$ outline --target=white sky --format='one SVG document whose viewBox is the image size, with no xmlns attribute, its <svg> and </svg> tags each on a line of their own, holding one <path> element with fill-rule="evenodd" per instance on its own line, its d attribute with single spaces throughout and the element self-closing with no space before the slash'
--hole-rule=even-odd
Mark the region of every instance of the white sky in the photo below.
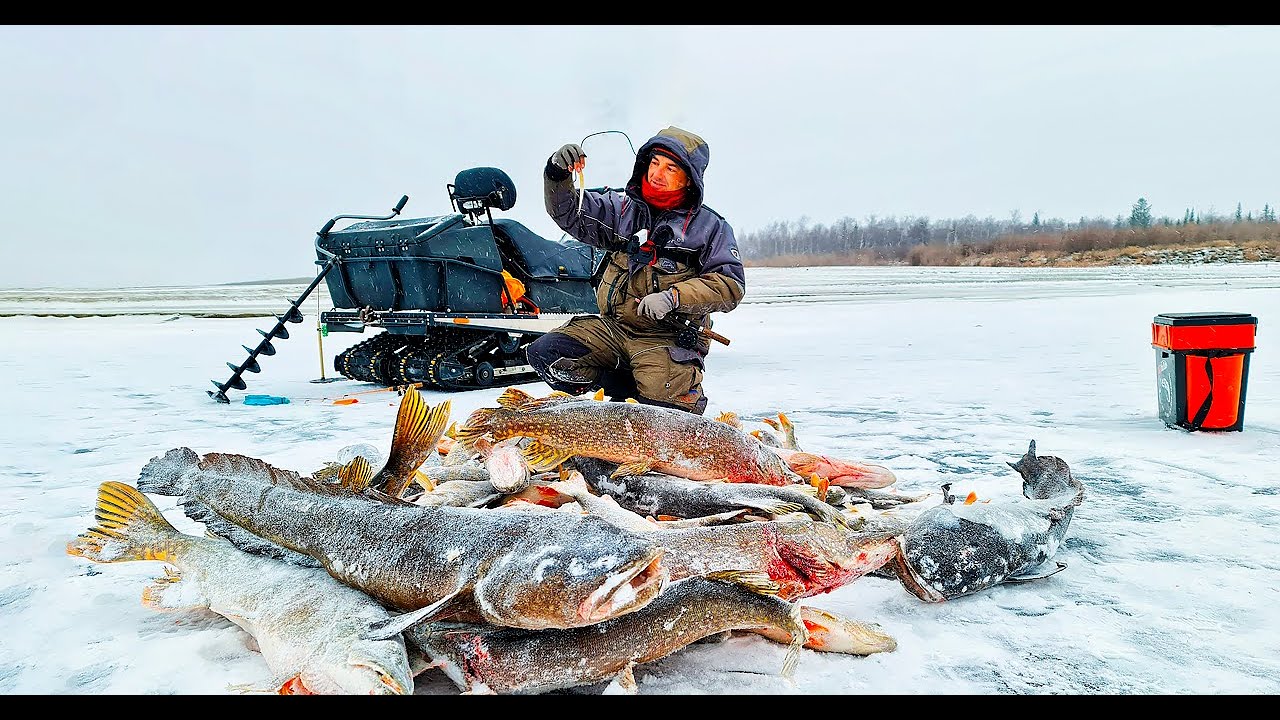
<svg viewBox="0 0 1280 720">
<path fill-rule="evenodd" d="M 1280 26 L 662 26 L 169 26 L 7 26 L 0 29 L 0 159 L 0 213 L 7 219 L 0 287 L 175 285 L 311 275 L 313 234 L 334 214 L 383 215 L 407 193 L 406 218 L 449 212 L 445 187 L 463 168 L 493 164 L 512 175 L 520 198 L 509 216 L 552 238 L 561 236 L 541 207 L 541 167 L 552 150 L 597 130 L 622 129 L 636 145 L 671 123 L 701 134 L 712 147 L 706 200 L 744 234 L 778 220 L 924 216 L 934 219 L 977 217 L 1116 217 L 1144 196 L 1157 216 L 1181 217 L 1187 207 L 1224 214 L 1278 205 L 1275 83 L 1280 66 Z M 624 140 L 614 134 L 588 140 L 588 185 L 624 183 L 631 159 Z"/>
<path fill-rule="evenodd" d="M 753 636 L 689 647 L 637 673 L 644 694 L 1276 694 L 1280 689 L 1280 572 L 1274 559 L 1280 515 L 1280 390 L 1274 322 L 1280 315 L 1280 265 L 1106 267 L 1075 270 L 978 268 L 749 268 L 755 290 L 735 312 L 717 316 L 716 329 L 733 340 L 707 357 L 708 416 L 731 410 L 746 419 L 787 413 L 805 450 L 881 464 L 893 470 L 904 493 L 933 492 L 949 481 L 954 494 L 1004 502 L 1020 493 L 1021 481 L 1008 467 L 1034 438 L 1039 453 L 1064 459 L 1087 491 L 1056 557 L 1068 569 L 1040 582 L 1001 586 L 942 604 L 925 604 L 891 580 L 869 576 L 804 602 L 875 625 L 897 639 L 897 650 L 862 658 L 803 650 L 792 685 L 780 678 L 782 647 Z M 93 524 L 97 486 L 108 479 L 133 484 L 146 461 L 174 447 L 247 454 L 287 469 L 311 473 L 349 444 L 370 443 L 386 454 L 399 399 L 392 393 L 364 393 L 354 405 L 332 405 L 333 398 L 374 388 L 351 380 L 318 385 L 317 348 L 304 321 L 225 406 L 206 397 L 210 377 L 222 381 L 264 318 L 204 319 L 171 316 L 144 300 L 150 314 L 118 317 L 0 317 L 0 337 L 21 337 L 23 353 L 0 353 L 0 375 L 22 379 L 7 392 L 0 461 L 0 694 L 223 694 L 231 683 L 267 684 L 272 674 L 244 631 L 207 611 L 160 613 L 141 606 L 140 594 L 163 570 L 155 560 L 99 565 L 65 555 L 66 543 Z M 1151 319 L 1160 312 L 1241 311 L 1259 318 L 1243 432 L 1191 433 L 1166 428 L 1157 418 L 1155 355 L 1149 344 Z M 498 390 L 424 394 L 432 405 L 449 398 L 455 420 L 494 403 Z M 169 496 L 151 497 L 181 531 L 202 533 Z M 331 333 L 323 342 L 327 361 L 369 335 Z M 262 407 L 243 405 L 246 393 L 283 394 L 290 404 Z M 105 293 L 87 306 L 92 311 L 132 305 L 128 295 Z M 439 673 L 420 678 L 419 693 L 455 693 Z M 191 290 L 191 299 L 222 309 L 224 299 L 208 288 Z M 520 386 L 542 396 L 544 383 Z"/>
</svg>

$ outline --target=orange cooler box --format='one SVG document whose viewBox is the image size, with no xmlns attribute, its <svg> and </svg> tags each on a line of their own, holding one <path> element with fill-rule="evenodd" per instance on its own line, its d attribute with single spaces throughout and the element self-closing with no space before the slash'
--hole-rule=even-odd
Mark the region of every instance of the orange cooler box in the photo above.
<svg viewBox="0 0 1280 720">
<path fill-rule="evenodd" d="M 1243 427 L 1249 359 L 1254 349 L 1257 318 L 1241 313 L 1202 312 L 1198 313 L 1165 313 L 1155 316 L 1152 326 L 1152 346 L 1157 351 L 1157 387 L 1160 419 L 1168 426 L 1190 430 L 1240 431 Z"/>
</svg>

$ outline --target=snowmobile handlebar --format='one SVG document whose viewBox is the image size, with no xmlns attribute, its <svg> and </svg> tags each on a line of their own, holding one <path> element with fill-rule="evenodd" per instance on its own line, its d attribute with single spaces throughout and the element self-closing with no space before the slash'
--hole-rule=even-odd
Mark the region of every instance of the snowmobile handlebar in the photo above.
<svg viewBox="0 0 1280 720">
<path fill-rule="evenodd" d="M 348 219 L 388 220 L 399 214 L 409 199 L 405 194 L 398 202 L 389 215 L 381 216 L 359 215 L 342 215 L 336 216 L 330 219 L 317 234 L 320 237 L 325 236 L 339 220 Z"/>
</svg>

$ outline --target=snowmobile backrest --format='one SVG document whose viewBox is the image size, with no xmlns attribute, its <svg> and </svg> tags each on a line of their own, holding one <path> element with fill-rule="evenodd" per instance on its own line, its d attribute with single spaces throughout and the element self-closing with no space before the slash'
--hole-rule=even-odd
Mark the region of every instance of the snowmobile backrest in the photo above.
<svg viewBox="0 0 1280 720">
<path fill-rule="evenodd" d="M 505 211 L 513 207 L 516 200 L 516 188 L 510 177 L 500 169 L 492 167 L 479 167 L 460 171 L 455 178 L 454 183 L 448 186 L 450 198 L 458 211 L 475 217 L 486 212 L 489 207 Z"/>
</svg>

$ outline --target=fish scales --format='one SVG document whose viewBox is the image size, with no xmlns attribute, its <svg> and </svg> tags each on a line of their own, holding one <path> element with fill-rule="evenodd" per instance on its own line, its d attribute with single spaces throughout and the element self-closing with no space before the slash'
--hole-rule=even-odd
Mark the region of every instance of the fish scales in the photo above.
<svg viewBox="0 0 1280 720">
<path fill-rule="evenodd" d="M 189 449 L 174 449 L 142 470 L 138 486 L 181 487 L 186 499 L 207 507 L 226 520 L 268 541 L 319 561 L 332 576 L 404 611 L 417 610 L 457 595 L 450 612 L 478 616 L 491 623 L 525 628 L 572 627 L 591 623 L 638 608 L 659 594 L 667 579 L 659 561 L 664 551 L 656 542 L 617 527 L 599 518 L 568 513 L 542 513 L 374 502 L 359 496 L 332 495 L 280 486 L 246 472 L 224 473 L 203 468 Z M 253 465 L 244 457 L 238 466 Z"/>
<path fill-rule="evenodd" d="M 576 399 L 547 402 L 544 398 L 516 407 L 482 408 L 472 413 L 460 434 L 460 439 L 486 432 L 496 441 L 518 436 L 533 438 L 541 444 L 557 451 L 562 460 L 579 454 L 622 464 L 645 463 L 654 471 L 694 480 L 720 480 L 785 485 L 802 481 L 782 460 L 750 436 L 726 424 L 678 410 L 635 403 L 618 403 Z"/>
<path fill-rule="evenodd" d="M 633 666 L 661 659 L 703 638 L 729 630 L 761 628 L 783 633 L 797 649 L 808 637 L 797 607 L 779 598 L 748 589 L 740 584 L 712 578 L 695 577 L 673 582 L 660 597 L 634 613 L 583 628 L 529 632 L 510 629 L 448 623 L 423 624 L 406 631 L 406 638 L 438 663 L 461 690 L 472 691 L 481 687 L 499 694 L 533 694 L 597 683 L 616 677 Z M 782 670 L 785 675 L 794 661 L 790 655 Z"/>
<path fill-rule="evenodd" d="M 788 600 L 814 596 L 847 584 L 891 561 L 899 549 L 894 530 L 869 533 L 847 531 L 829 523 L 798 519 L 782 521 L 761 521 L 706 527 L 658 530 L 654 535 L 667 550 L 664 562 L 673 581 L 692 576 L 731 570 L 762 572 L 781 586 L 778 595 Z"/>
<path fill-rule="evenodd" d="M 97 562 L 159 560 L 179 570 L 179 574 L 167 573 L 143 592 L 144 605 L 161 611 L 203 607 L 224 616 L 253 636 L 270 671 L 284 684 L 314 694 L 384 693 L 409 694 L 414 686 L 402 637 L 374 640 L 361 637 L 371 624 L 389 619 L 389 611 L 367 594 L 342 584 L 320 568 L 306 568 L 241 551 L 225 540 L 189 535 L 175 530 L 143 494 L 121 483 L 108 482 L 99 487 L 99 525 L 68 544 L 67 553 Z"/>
</svg>

